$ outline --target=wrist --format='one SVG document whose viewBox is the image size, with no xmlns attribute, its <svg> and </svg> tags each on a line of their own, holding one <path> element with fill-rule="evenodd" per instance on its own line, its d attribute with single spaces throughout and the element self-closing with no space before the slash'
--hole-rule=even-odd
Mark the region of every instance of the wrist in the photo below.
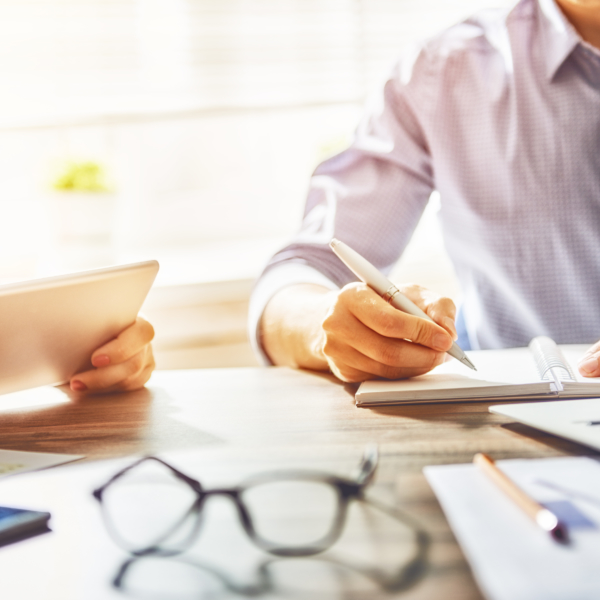
<svg viewBox="0 0 600 600">
<path fill-rule="evenodd" d="M 328 311 L 335 293 L 323 287 L 312 284 L 299 284 L 280 290 L 268 303 L 261 319 L 259 328 L 263 349 L 275 365 L 280 365 L 317 370 L 328 370 L 329 366 L 323 352 L 324 334 L 322 323 Z"/>
</svg>

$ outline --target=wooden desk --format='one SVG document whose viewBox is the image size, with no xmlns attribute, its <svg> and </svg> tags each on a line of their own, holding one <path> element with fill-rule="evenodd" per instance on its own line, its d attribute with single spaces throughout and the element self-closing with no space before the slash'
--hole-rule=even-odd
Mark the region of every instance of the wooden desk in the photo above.
<svg viewBox="0 0 600 600">
<path fill-rule="evenodd" d="M 126 395 L 71 399 L 46 406 L 28 407 L 27 395 L 0 411 L 0 446 L 7 449 L 85 454 L 89 460 L 190 448 L 219 449 L 239 455 L 238 444 L 249 461 L 265 447 L 282 459 L 301 456 L 333 462 L 359 456 L 367 443 L 377 442 L 381 454 L 378 485 L 389 489 L 402 507 L 425 525 L 432 538 L 427 577 L 401 596 L 408 598 L 482 598 L 433 494 L 421 472 L 427 464 L 469 462 L 476 451 L 489 452 L 494 458 L 537 457 L 590 453 L 583 447 L 507 421 L 487 411 L 488 403 L 466 403 L 358 409 L 353 402 L 354 386 L 341 384 L 330 376 L 281 368 L 250 368 L 156 372 L 147 389 Z M 7 566 L 6 558 L 17 546 L 0 549 L 0 570 Z M 18 484 L 18 477 L 1 485 Z M 22 545 L 38 543 L 30 539 Z"/>
</svg>

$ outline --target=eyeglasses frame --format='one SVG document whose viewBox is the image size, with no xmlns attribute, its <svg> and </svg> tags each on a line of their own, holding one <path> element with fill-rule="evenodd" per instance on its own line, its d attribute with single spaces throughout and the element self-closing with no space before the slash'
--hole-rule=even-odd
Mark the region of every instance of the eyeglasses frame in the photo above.
<svg viewBox="0 0 600 600">
<path fill-rule="evenodd" d="M 224 496 L 229 498 L 235 505 L 244 530 L 253 543 L 263 550 L 275 556 L 288 557 L 296 557 L 311 556 L 322 552 L 334 544 L 340 537 L 344 527 L 350 500 L 363 500 L 365 490 L 374 479 L 378 462 L 378 450 L 376 446 L 367 446 L 356 474 L 351 478 L 338 476 L 315 470 L 292 469 L 267 472 L 248 477 L 241 485 L 229 488 L 204 489 L 201 483 L 156 456 L 145 456 L 113 475 L 105 484 L 94 490 L 92 494 L 100 504 L 105 525 L 114 541 L 133 555 L 138 557 L 151 555 L 172 556 L 186 551 L 194 542 L 199 534 L 202 522 L 202 509 L 206 500 L 212 496 Z M 149 460 L 157 462 L 170 470 L 174 476 L 188 485 L 197 496 L 196 500 L 187 512 L 157 543 L 145 548 L 133 549 L 128 547 L 115 529 L 107 512 L 103 497 L 107 489 L 127 473 L 141 464 Z M 338 509 L 333 523 L 328 533 L 312 544 L 300 547 L 288 547 L 276 544 L 262 537 L 256 530 L 249 512 L 243 501 L 243 494 L 247 489 L 268 482 L 285 480 L 294 481 L 308 481 L 326 484 L 337 490 Z M 163 548 L 158 544 L 173 534 L 182 522 L 190 516 L 196 517 L 194 527 L 178 548 Z"/>
</svg>

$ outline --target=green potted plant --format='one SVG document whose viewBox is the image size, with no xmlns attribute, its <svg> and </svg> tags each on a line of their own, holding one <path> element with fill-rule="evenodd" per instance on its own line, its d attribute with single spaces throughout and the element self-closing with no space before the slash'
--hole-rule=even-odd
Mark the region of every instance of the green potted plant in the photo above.
<svg viewBox="0 0 600 600">
<path fill-rule="evenodd" d="M 114 226 L 115 208 L 116 201 L 115 194 L 108 182 L 106 170 L 101 164 L 93 161 L 72 161 L 64 165 L 52 182 L 55 225 L 59 242 L 75 241 L 107 245 L 111 243 Z"/>
</svg>

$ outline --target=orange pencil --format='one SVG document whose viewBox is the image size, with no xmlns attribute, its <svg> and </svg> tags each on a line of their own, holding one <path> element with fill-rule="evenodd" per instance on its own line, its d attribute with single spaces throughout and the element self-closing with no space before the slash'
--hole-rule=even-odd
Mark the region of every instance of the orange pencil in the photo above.
<svg viewBox="0 0 600 600">
<path fill-rule="evenodd" d="M 495 462 L 487 454 L 479 453 L 473 457 L 473 462 L 509 496 L 531 518 L 543 529 L 549 533 L 557 541 L 564 543 L 568 543 L 568 534 L 567 529 L 564 524 L 560 522 L 556 515 L 530 497 L 496 466 Z"/>
</svg>

